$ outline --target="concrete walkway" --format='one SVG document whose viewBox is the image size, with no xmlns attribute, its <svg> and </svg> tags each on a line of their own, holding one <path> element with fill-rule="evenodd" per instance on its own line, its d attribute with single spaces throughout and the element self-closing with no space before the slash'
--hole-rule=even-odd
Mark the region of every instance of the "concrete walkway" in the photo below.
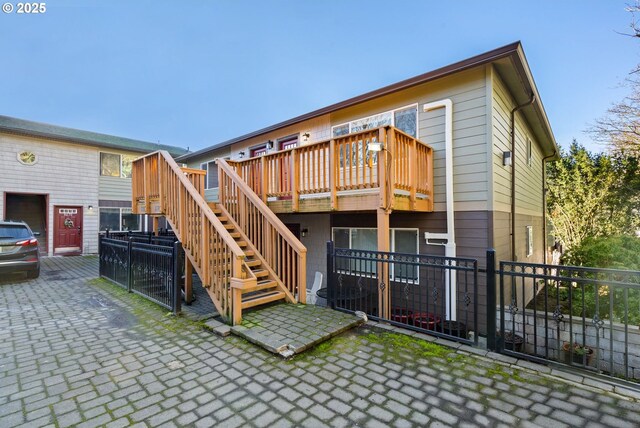
<svg viewBox="0 0 640 428">
<path fill-rule="evenodd" d="M 367 326 L 357 328 L 286 361 L 237 337 L 220 338 L 202 329 L 200 323 L 167 315 L 167 311 L 104 281 L 89 280 L 96 275 L 96 258 L 71 258 L 45 260 L 43 274 L 39 280 L 17 281 L 13 278 L 0 285 L 0 427 L 76 426 L 81 427 L 168 426 L 224 427 L 245 426 L 363 426 L 367 427 L 450 426 L 589 426 L 640 427 L 640 405 L 637 401 L 593 386 L 586 386 L 499 361 L 491 353 L 483 356 Z"/>
</svg>

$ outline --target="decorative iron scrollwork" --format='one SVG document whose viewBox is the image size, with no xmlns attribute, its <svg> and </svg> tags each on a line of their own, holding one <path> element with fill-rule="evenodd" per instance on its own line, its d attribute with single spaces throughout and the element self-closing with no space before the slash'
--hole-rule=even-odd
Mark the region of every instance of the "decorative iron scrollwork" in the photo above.
<svg viewBox="0 0 640 428">
<path fill-rule="evenodd" d="M 553 318 L 556 323 L 559 324 L 562 322 L 563 322 L 564 316 L 562 313 L 562 307 L 559 305 L 557 305 L 553 313 Z"/>
</svg>

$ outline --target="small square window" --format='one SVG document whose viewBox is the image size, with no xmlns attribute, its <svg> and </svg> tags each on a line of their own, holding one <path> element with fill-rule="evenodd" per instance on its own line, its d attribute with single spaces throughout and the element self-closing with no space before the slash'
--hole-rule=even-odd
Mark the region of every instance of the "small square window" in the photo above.
<svg viewBox="0 0 640 428">
<path fill-rule="evenodd" d="M 532 226 L 526 226 L 526 236 L 527 252 L 526 256 L 529 257 L 533 255 L 533 249 L 534 251 L 533 244 L 533 230 Z"/>
<path fill-rule="evenodd" d="M 121 176 L 121 160 L 120 155 L 116 154 L 106 153 L 100 153 L 100 173 L 102 176 L 119 177 Z"/>
</svg>

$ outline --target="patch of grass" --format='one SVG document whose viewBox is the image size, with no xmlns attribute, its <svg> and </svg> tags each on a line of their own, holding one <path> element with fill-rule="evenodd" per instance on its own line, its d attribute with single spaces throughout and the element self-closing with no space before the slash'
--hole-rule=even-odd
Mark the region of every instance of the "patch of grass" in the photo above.
<svg viewBox="0 0 640 428">
<path fill-rule="evenodd" d="M 387 350 L 392 350 L 396 351 L 401 350 L 412 351 L 422 358 L 444 358 L 450 361 L 458 360 L 460 356 L 450 356 L 453 352 L 451 349 L 434 343 L 419 339 L 406 335 L 397 333 L 387 332 L 377 333 L 371 332 L 362 336 L 363 339 L 371 343 L 376 343 L 381 345 Z"/>
<path fill-rule="evenodd" d="M 88 281 L 89 285 L 99 288 L 121 301 L 129 304 L 129 310 L 140 322 L 157 330 L 161 328 L 166 331 L 175 332 L 183 331 L 188 328 L 204 329 L 204 321 L 193 321 L 180 316 L 176 316 L 171 312 L 166 312 L 165 308 L 135 293 L 130 293 L 122 287 L 102 278 L 96 278 Z"/>
</svg>

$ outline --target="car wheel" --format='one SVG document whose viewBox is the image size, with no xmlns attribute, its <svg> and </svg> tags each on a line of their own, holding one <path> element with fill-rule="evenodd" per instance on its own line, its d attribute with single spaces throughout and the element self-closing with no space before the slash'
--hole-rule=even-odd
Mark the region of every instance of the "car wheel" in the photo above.
<svg viewBox="0 0 640 428">
<path fill-rule="evenodd" d="M 27 271 L 27 278 L 31 279 L 35 279 L 39 277 L 40 273 L 40 268 L 37 268 L 37 269 L 29 271 Z"/>
</svg>

